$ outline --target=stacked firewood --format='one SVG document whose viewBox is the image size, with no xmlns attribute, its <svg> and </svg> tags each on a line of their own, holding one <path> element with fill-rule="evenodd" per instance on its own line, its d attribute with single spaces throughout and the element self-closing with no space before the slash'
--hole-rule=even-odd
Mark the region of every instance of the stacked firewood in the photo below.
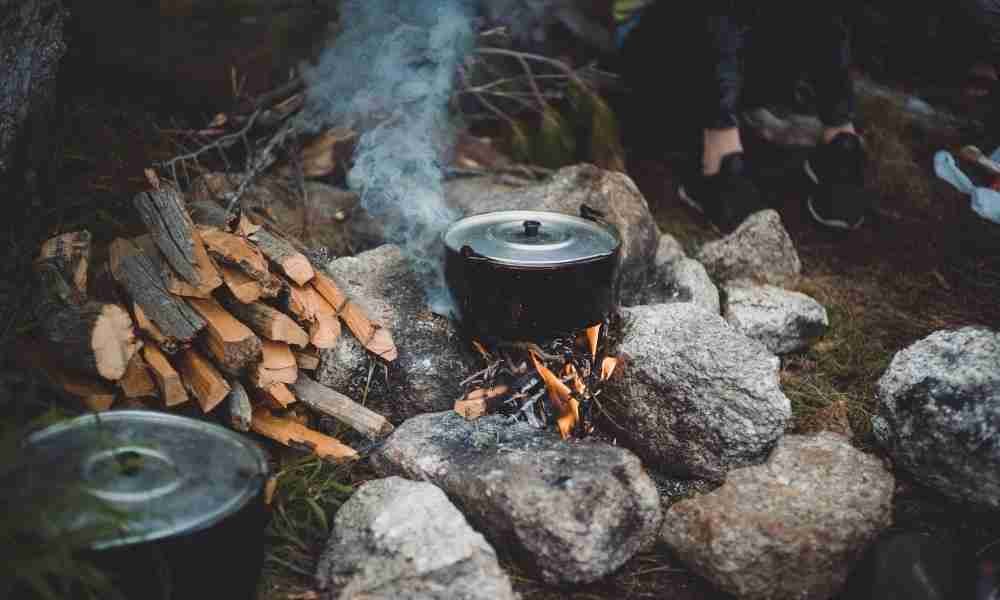
<svg viewBox="0 0 1000 600">
<path fill-rule="evenodd" d="M 204 414 L 222 410 L 234 429 L 255 432 L 289 446 L 304 448 L 337 461 L 357 459 L 355 450 L 303 424 L 292 409 L 295 404 L 336 419 L 375 441 L 393 430 L 389 421 L 309 376 L 319 365 L 319 350 L 335 347 L 344 327 L 372 354 L 390 363 L 398 355 L 390 332 L 369 317 L 364 308 L 345 294 L 334 279 L 311 262 L 301 244 L 262 215 L 248 212 L 229 214 L 223 206 L 204 196 L 188 204 L 179 189 L 159 181 L 150 173 L 151 190 L 137 194 L 133 203 L 148 231 L 142 236 L 112 240 L 100 261 L 92 261 L 91 237 L 87 231 L 65 233 L 44 242 L 34 266 L 41 291 L 38 312 L 41 332 L 23 355 L 54 389 L 97 412 L 116 405 L 155 404 L 167 410 L 196 404 Z"/>
</svg>

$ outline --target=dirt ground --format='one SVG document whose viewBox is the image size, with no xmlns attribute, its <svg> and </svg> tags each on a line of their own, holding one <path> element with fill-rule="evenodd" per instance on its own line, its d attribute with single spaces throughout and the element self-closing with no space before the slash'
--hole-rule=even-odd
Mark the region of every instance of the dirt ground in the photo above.
<svg viewBox="0 0 1000 600">
<path fill-rule="evenodd" d="M 782 384 L 793 403 L 796 432 L 851 425 L 857 446 L 872 450 L 868 421 L 873 408 L 874 385 L 896 351 L 938 329 L 976 323 L 1000 329 L 1000 228 L 972 215 L 965 200 L 930 177 L 930 155 L 942 144 L 956 141 L 917 134 L 880 106 L 862 106 L 874 157 L 870 184 L 880 191 L 880 203 L 868 227 L 848 235 L 834 235 L 815 229 L 803 214 L 794 153 L 785 153 L 770 182 L 771 196 L 801 255 L 804 277 L 800 288 L 828 307 L 831 332 L 811 350 L 782 359 Z M 114 65 L 102 71 L 107 85 L 69 79 L 61 93 L 65 131 L 62 176 L 45 189 L 45 201 L 11 208 L 0 229 L 7 259 L 0 264 L 0 294 L 5 300 L 0 325 L 4 346 L 0 411 L 5 423 L 19 423 L 53 408 L 53 401 L 26 384 L 12 361 L 11 341 L 31 328 L 26 285 L 30 258 L 43 238 L 75 228 L 89 227 L 98 243 L 135 229 L 130 197 L 142 184 L 141 168 L 178 150 L 167 142 L 169 129 L 204 125 L 211 113 L 191 100 L 204 101 L 197 89 L 173 95 L 144 79 L 130 79 Z M 322 467 L 283 452 L 280 465 L 284 476 L 276 498 L 283 513 L 269 531 L 269 560 L 261 586 L 262 599 L 293 599 L 309 589 L 309 572 L 326 533 L 321 528 L 354 486 L 373 476 L 362 467 L 347 471 Z M 678 600 L 725 598 L 675 560 L 666 548 L 658 547 L 633 559 L 615 574 L 596 584 L 563 588 L 543 585 L 507 556 L 503 558 L 517 589 L 527 599 L 572 598 L 674 598 Z M 995 519 L 961 510 L 900 476 L 896 500 L 896 529 L 941 532 L 956 537 L 972 551 L 1000 539 L 1000 526 Z M 628 168 L 649 203 L 662 230 L 674 234 L 689 250 L 719 234 L 677 200 L 673 192 L 674 164 L 664 158 L 630 162 Z M 69 57 L 78 67 L 97 68 L 85 56 Z M 315 517 L 314 504 L 326 512 L 325 518 Z M 860 597 L 850 590 L 844 598 Z M 220 76 L 208 76 L 216 86 Z"/>
</svg>

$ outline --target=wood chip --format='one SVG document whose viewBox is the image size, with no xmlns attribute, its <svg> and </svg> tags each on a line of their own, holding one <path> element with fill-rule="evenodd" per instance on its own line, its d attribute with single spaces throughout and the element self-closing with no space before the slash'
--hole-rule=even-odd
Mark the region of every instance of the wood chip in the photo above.
<svg viewBox="0 0 1000 600">
<path fill-rule="evenodd" d="M 259 409 L 254 411 L 251 426 L 254 432 L 287 446 L 313 453 L 323 458 L 338 462 L 356 461 L 359 457 L 356 451 L 334 438 L 308 428 L 294 421 L 274 416 L 267 410 Z"/>
</svg>

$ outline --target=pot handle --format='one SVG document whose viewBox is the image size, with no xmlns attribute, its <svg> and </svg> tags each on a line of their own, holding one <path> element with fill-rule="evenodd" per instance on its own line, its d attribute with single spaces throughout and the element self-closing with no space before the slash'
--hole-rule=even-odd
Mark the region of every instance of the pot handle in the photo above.
<svg viewBox="0 0 1000 600">
<path fill-rule="evenodd" d="M 582 218 L 596 222 L 602 222 L 605 216 L 605 212 L 591 208 L 585 204 L 581 204 L 579 211 Z"/>
<path fill-rule="evenodd" d="M 477 252 L 469 245 L 463 245 L 459 251 L 461 257 L 466 260 L 490 262 L 490 258 Z"/>
</svg>

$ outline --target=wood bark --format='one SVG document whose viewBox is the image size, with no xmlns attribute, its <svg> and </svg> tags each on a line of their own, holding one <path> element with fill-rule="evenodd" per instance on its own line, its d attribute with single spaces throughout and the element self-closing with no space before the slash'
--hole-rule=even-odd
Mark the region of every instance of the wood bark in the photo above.
<svg viewBox="0 0 1000 600">
<path fill-rule="evenodd" d="M 166 259 L 179 275 L 195 287 L 203 284 L 197 264 L 196 246 L 199 242 L 195 234 L 194 224 L 186 211 L 180 192 L 170 185 L 162 185 L 157 189 L 138 193 L 133 200 L 133 204 L 146 227 Z"/>
<path fill-rule="evenodd" d="M 304 285 L 313 279 L 315 273 L 309 260 L 284 239 L 274 235 L 264 228 L 249 236 L 249 239 L 257 244 L 263 254 L 281 269 L 288 277 L 299 285 Z"/>
<path fill-rule="evenodd" d="M 189 391 L 198 401 L 204 413 L 209 413 L 220 403 L 224 400 L 231 390 L 229 384 L 220 372 L 213 366 L 209 360 L 194 349 L 187 349 L 178 354 L 176 361 L 177 368 L 186 387 Z"/>
<path fill-rule="evenodd" d="M 141 250 L 128 240 L 119 238 L 112 242 L 110 249 L 110 263 L 112 275 L 119 284 L 123 286 L 131 299 L 140 306 L 147 317 L 153 322 L 166 338 L 183 344 L 190 343 L 206 323 L 184 300 L 168 292 L 153 263 Z"/>
<path fill-rule="evenodd" d="M 136 353 L 132 358 L 124 375 L 118 382 L 118 384 L 126 398 L 156 397 L 157 393 L 157 386 L 141 353 Z"/>
<path fill-rule="evenodd" d="M 69 281 L 80 294 L 86 296 L 87 292 L 88 274 L 91 254 L 91 243 L 92 237 L 89 231 L 84 230 L 65 233 L 46 240 L 41 246 L 37 262 L 53 261 L 58 269 Z"/>
<path fill-rule="evenodd" d="M 190 303 L 207 323 L 203 336 L 206 348 L 221 368 L 228 372 L 238 372 L 248 365 L 260 359 L 262 343 L 257 335 L 214 300 L 191 299 Z"/>
<path fill-rule="evenodd" d="M 143 349 L 143 356 L 157 385 L 165 406 L 172 407 L 185 403 L 190 399 L 179 373 L 174 369 L 163 352 L 155 345 L 147 344 Z"/>
<path fill-rule="evenodd" d="M 226 400 L 227 406 L 229 413 L 229 423 L 235 430 L 245 432 L 250 430 L 252 419 L 252 408 L 249 397 L 245 388 L 238 380 L 232 379 L 229 382 L 231 390 Z"/>
<path fill-rule="evenodd" d="M 187 203 L 187 209 L 194 223 L 200 226 L 206 227 L 210 227 L 227 232 L 232 232 L 238 220 L 238 216 L 234 213 L 227 214 L 227 211 L 215 201 L 207 200 L 194 200 Z"/>
<path fill-rule="evenodd" d="M 154 323 L 152 323 L 138 304 L 132 303 L 132 309 L 133 319 L 135 324 L 139 331 L 147 341 L 155 343 L 160 349 L 169 354 L 174 354 L 182 348 L 178 341 L 167 338 Z"/>
<path fill-rule="evenodd" d="M 314 347 L 307 347 L 306 349 L 294 353 L 297 365 L 300 370 L 315 371 L 319 366 L 320 358 Z"/>
<path fill-rule="evenodd" d="M 210 255 L 220 263 L 239 270 L 260 284 L 262 296 L 275 298 L 282 289 L 282 281 L 270 271 L 266 260 L 260 250 L 246 239 L 236 235 L 217 230 L 202 229 L 201 234 Z"/>
<path fill-rule="evenodd" d="M 258 409 L 253 414 L 251 425 L 252 430 L 261 435 L 278 442 L 286 446 L 313 453 L 323 458 L 338 462 L 356 461 L 359 457 L 356 451 L 334 438 L 308 428 L 294 421 L 274 416 L 268 410 Z"/>
<path fill-rule="evenodd" d="M 334 417 L 370 439 L 378 440 L 393 432 L 393 426 L 382 416 L 358 404 L 346 396 L 313 380 L 304 374 L 300 374 L 292 389 L 299 401 L 320 413 Z"/>
<path fill-rule="evenodd" d="M 229 311 L 259 335 L 269 340 L 291 344 L 303 348 L 309 343 L 309 335 L 288 316 L 274 308 L 260 302 L 245 304 L 227 298 L 223 304 Z"/>
<path fill-rule="evenodd" d="M 119 379 L 125 374 L 129 362 L 143 344 L 136 336 L 132 320 L 127 310 L 118 305 L 95 302 L 88 302 L 80 306 L 70 305 L 48 315 L 41 323 L 41 329 L 53 356 L 57 357 L 63 367 L 97 375 L 112 382 Z"/>
<path fill-rule="evenodd" d="M 160 276 L 166 290 L 175 295 L 191 298 L 210 298 L 213 290 L 221 284 L 221 280 L 216 272 L 216 281 L 211 281 L 206 285 L 193 285 L 179 275 L 161 253 L 150 234 L 146 234 L 132 238 L 131 242 L 136 245 L 155 267 Z M 204 258 L 208 258 L 206 253 Z"/>
</svg>

